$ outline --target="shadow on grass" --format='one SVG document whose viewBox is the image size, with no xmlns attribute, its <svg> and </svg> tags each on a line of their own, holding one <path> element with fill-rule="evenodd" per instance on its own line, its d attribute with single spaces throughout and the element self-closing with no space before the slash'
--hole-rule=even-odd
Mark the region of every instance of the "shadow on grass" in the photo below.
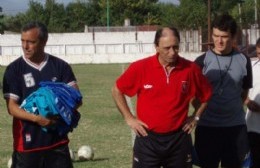
<svg viewBox="0 0 260 168">
<path fill-rule="evenodd" d="M 73 161 L 74 163 L 81 162 L 97 162 L 106 161 L 110 159 L 108 158 L 94 158 L 96 159 L 88 160 L 79 160 Z"/>
</svg>

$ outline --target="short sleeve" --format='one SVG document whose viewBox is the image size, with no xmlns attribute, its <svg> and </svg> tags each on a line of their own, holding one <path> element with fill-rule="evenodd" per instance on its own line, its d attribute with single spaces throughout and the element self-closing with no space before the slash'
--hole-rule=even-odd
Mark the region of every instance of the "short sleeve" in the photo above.
<svg viewBox="0 0 260 168">
<path fill-rule="evenodd" d="M 3 81 L 3 94 L 5 99 L 11 97 L 17 100 L 19 99 L 21 95 L 19 82 L 19 78 L 17 74 L 14 66 L 7 66 L 7 67 L 4 74 Z"/>
<path fill-rule="evenodd" d="M 117 79 L 116 84 L 118 88 L 122 93 L 127 95 L 131 97 L 135 95 L 138 91 L 140 87 L 141 72 L 136 63 L 132 63 L 125 72 Z"/>
<path fill-rule="evenodd" d="M 245 56 L 247 60 L 246 66 L 247 74 L 243 79 L 243 84 L 242 88 L 246 90 L 252 88 L 252 84 L 253 86 L 252 82 L 253 78 L 252 80 L 252 67 L 251 62 L 249 57 Z"/>
<path fill-rule="evenodd" d="M 194 63 L 193 69 L 194 79 L 196 88 L 196 92 L 195 94 L 198 99 L 202 102 L 205 102 L 209 100 L 212 95 L 212 87 L 210 83 L 207 78 L 203 75 L 201 70 L 199 66 L 195 64 Z"/>
</svg>

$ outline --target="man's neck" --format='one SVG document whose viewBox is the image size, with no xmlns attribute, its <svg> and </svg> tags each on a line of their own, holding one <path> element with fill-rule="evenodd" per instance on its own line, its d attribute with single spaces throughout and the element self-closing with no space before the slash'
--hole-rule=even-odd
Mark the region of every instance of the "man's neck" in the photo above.
<svg viewBox="0 0 260 168">
<path fill-rule="evenodd" d="M 234 50 L 231 48 L 223 51 L 219 51 L 214 48 L 212 49 L 215 54 L 220 55 L 228 55 Z"/>
<path fill-rule="evenodd" d="M 41 53 L 43 54 L 39 54 L 37 57 L 33 57 L 29 59 L 28 60 L 34 64 L 39 65 L 45 60 L 45 53 Z"/>
</svg>

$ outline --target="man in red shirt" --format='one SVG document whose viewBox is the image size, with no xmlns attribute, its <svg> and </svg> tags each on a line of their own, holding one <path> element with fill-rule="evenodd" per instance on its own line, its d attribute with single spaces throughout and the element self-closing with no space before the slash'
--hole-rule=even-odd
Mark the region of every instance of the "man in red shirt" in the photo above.
<svg viewBox="0 0 260 168">
<path fill-rule="evenodd" d="M 180 39 L 179 31 L 173 27 L 165 27 L 157 30 L 154 42 L 156 50 L 156 54 L 147 58 L 132 63 L 129 67 L 117 80 L 112 90 L 112 95 L 119 110 L 123 116 L 126 122 L 137 135 L 135 141 L 134 147 L 133 168 L 158 167 L 186 167 L 191 166 L 191 147 L 192 143 L 190 134 L 197 123 L 201 114 L 204 110 L 211 95 L 211 87 L 206 78 L 202 75 L 201 70 L 197 65 L 183 58 L 178 55 Z M 137 116 L 132 115 L 125 99 L 125 95 L 130 96 L 137 95 Z M 198 109 L 192 116 L 188 117 L 189 103 L 194 97 L 198 98 L 202 103 Z"/>
</svg>

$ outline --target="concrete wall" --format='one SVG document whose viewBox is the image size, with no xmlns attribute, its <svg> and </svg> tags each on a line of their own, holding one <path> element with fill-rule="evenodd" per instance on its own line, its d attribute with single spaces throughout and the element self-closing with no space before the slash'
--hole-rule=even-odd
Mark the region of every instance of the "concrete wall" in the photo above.
<svg viewBox="0 0 260 168">
<path fill-rule="evenodd" d="M 68 62 L 72 64 L 87 63 L 128 63 L 146 57 L 155 53 L 155 49 L 153 43 L 155 32 L 151 31 L 145 32 L 112 32 L 78 33 L 50 33 L 49 38 L 47 44 L 44 51 L 61 58 Z M 0 36 L 0 65 L 7 65 L 14 60 L 23 54 L 21 47 L 21 40 L 20 34 L 6 34 Z M 200 55 L 198 44 L 192 44 L 185 42 L 181 42 L 180 50 L 180 54 L 189 59 L 193 60 L 196 56 Z M 185 51 L 190 48 L 193 51 Z"/>
<path fill-rule="evenodd" d="M 155 32 L 153 31 L 148 31 L 146 32 L 97 32 L 91 33 L 93 32 L 85 33 L 49 33 L 49 38 L 47 44 L 48 45 L 59 45 L 64 44 L 62 45 L 75 44 L 107 44 L 128 43 L 134 43 L 138 42 L 147 43 L 153 43 Z M 16 46 L 20 45 L 20 34 L 2 34 L 4 35 L 0 35 L 0 46 Z"/>
<path fill-rule="evenodd" d="M 153 53 L 152 53 L 144 55 L 145 54 L 88 54 L 84 55 L 64 56 L 57 56 L 60 58 L 71 64 L 92 64 L 111 63 L 129 63 L 139 59 L 144 58 L 148 56 L 155 54 Z M 11 62 L 18 58 L 20 56 L 0 56 L 0 65 L 4 65 L 3 66 L 7 65 Z M 202 54 L 201 52 L 192 52 L 194 53 L 188 52 L 190 53 L 180 53 L 181 56 L 185 58 L 193 61 L 196 57 Z"/>
</svg>

